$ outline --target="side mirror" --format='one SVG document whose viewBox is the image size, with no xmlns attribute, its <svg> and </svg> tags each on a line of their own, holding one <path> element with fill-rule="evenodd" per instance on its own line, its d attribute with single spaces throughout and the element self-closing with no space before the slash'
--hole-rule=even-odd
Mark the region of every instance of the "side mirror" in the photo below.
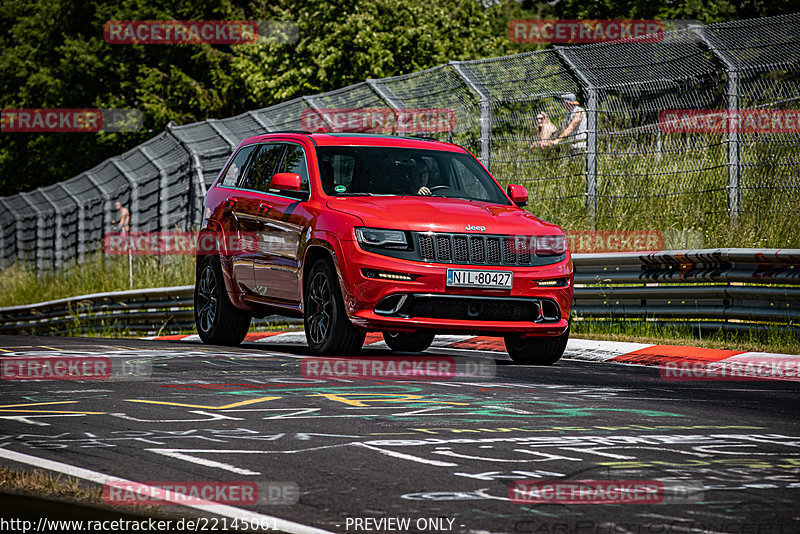
<svg viewBox="0 0 800 534">
<path fill-rule="evenodd" d="M 285 191 L 300 191 L 301 187 L 301 176 L 297 173 L 277 173 L 272 176 L 269 187 L 271 189 L 275 189 Z"/>
<path fill-rule="evenodd" d="M 528 202 L 528 193 L 525 187 L 520 185 L 514 184 L 510 184 L 507 189 L 507 193 L 510 198 L 517 206 L 522 207 L 526 206 Z"/>
</svg>

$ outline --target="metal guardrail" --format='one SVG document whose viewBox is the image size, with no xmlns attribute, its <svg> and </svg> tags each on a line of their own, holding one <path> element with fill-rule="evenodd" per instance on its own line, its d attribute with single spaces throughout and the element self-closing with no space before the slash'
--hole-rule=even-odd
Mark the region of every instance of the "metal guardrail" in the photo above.
<svg viewBox="0 0 800 534">
<path fill-rule="evenodd" d="M 574 308 L 577 318 L 599 320 L 644 320 L 696 326 L 706 329 L 748 330 L 770 328 L 789 328 L 800 333 L 800 250 L 746 249 L 709 249 L 625 254 L 578 254 L 573 256 L 575 271 Z M 193 329 L 193 286 L 169 287 L 93 294 L 27 305 L 0 308 L 0 334 L 77 333 L 90 331 L 124 329 L 136 332 L 161 333 L 176 330 Z M 273 316 L 256 320 L 255 324 L 298 322 L 294 319 Z"/>
<path fill-rule="evenodd" d="M 588 254 L 575 256 L 575 279 L 574 302 L 577 316 L 586 319 L 626 320 L 630 319 L 653 320 L 670 324 L 698 326 L 705 329 L 748 330 L 781 327 L 788 327 L 800 333 L 800 250 L 734 249 L 712 249 L 708 250 L 670 251 L 641 254 Z"/>
</svg>

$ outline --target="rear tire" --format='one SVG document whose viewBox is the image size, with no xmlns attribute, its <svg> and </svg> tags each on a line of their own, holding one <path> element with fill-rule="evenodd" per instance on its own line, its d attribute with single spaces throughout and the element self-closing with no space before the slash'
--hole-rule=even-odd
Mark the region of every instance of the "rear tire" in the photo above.
<svg viewBox="0 0 800 534">
<path fill-rule="evenodd" d="M 505 345 L 509 355 L 514 362 L 523 365 L 537 365 L 548 366 L 553 364 L 559 360 L 565 351 L 570 332 L 569 326 L 565 333 L 557 337 L 545 338 L 529 338 L 505 337 Z"/>
<path fill-rule="evenodd" d="M 250 314 L 235 307 L 231 302 L 226 289 L 220 264 L 219 257 L 210 255 L 201 260 L 197 274 L 194 295 L 194 315 L 196 327 L 200 338 L 205 344 L 230 345 L 239 345 L 247 334 L 251 320 Z"/>
<path fill-rule="evenodd" d="M 313 266 L 305 283 L 304 300 L 304 327 L 309 348 L 313 354 L 357 354 L 363 345 L 366 333 L 353 326 L 346 313 L 336 271 L 328 259 L 320 259 Z"/>
<path fill-rule="evenodd" d="M 383 332 L 383 337 L 386 343 L 393 351 L 404 352 L 421 352 L 427 349 L 433 341 L 435 334 L 431 333 L 415 333 L 393 332 Z"/>
</svg>

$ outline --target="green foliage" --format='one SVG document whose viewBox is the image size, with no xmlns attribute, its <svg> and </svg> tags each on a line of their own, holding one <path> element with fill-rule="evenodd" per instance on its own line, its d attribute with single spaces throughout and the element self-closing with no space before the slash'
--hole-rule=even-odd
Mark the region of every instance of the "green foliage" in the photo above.
<svg viewBox="0 0 800 534">
<path fill-rule="evenodd" d="M 331 90 L 372 77 L 390 76 L 423 69 L 455 59 L 471 59 L 508 53 L 503 34 L 497 31 L 498 9 L 486 10 L 475 0 L 445 0 L 428 5 L 412 0 L 261 1 L 255 2 L 172 0 L 156 3 L 145 0 L 127 0 L 120 3 L 105 0 L 9 0 L 0 5 L 0 66 L 4 70 L 0 85 L 0 105 L 4 108 L 136 108 L 143 112 L 145 131 L 126 133 L 87 133 L 3 134 L 0 139 L 0 196 L 65 180 L 161 132 L 170 120 L 180 125 L 210 118 L 223 118 L 300 96 Z M 103 40 L 103 24 L 110 20 L 265 20 L 298 21 L 301 37 L 298 43 L 271 41 L 251 45 L 111 45 Z"/>
</svg>

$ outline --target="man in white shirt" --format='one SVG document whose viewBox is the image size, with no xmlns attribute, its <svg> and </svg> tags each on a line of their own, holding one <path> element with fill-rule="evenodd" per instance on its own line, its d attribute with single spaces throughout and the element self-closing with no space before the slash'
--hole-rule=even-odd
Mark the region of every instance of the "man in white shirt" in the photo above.
<svg viewBox="0 0 800 534">
<path fill-rule="evenodd" d="M 565 127 L 559 136 L 553 140 L 552 144 L 556 145 L 567 138 L 571 143 L 571 149 L 572 155 L 582 154 L 586 152 L 587 140 L 587 115 L 585 109 L 579 106 L 576 95 L 572 93 L 566 93 L 561 96 L 562 104 L 567 112 L 565 120 Z"/>
</svg>

